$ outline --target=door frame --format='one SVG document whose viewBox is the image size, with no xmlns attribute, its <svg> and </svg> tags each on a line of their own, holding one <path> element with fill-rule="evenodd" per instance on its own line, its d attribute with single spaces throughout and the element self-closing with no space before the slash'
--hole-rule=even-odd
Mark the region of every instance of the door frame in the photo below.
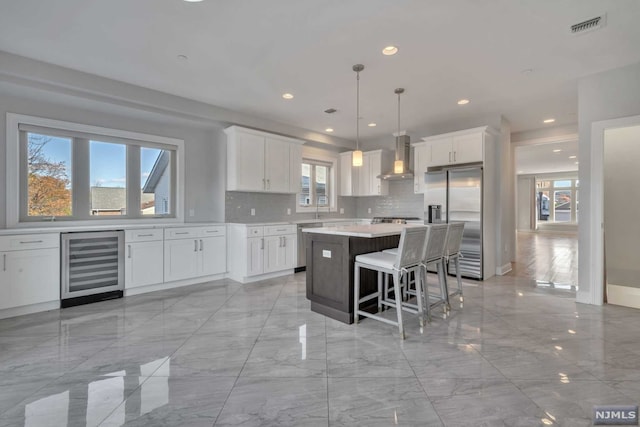
<svg viewBox="0 0 640 427">
<path fill-rule="evenodd" d="M 591 238 L 589 244 L 579 243 L 579 251 L 585 251 L 588 255 L 587 259 L 591 260 L 587 269 L 583 270 L 588 274 L 584 279 L 589 284 L 587 294 L 578 294 L 576 300 L 579 302 L 596 305 L 603 305 L 603 300 L 605 287 L 604 272 L 604 221 L 604 141 L 605 131 L 609 129 L 640 126 L 640 115 L 626 117 L 593 122 L 591 128 L 590 164 L 589 168 L 591 181 L 589 190 L 591 219 L 586 223 L 579 221 L 579 229 L 587 226 L 587 231 Z"/>
</svg>

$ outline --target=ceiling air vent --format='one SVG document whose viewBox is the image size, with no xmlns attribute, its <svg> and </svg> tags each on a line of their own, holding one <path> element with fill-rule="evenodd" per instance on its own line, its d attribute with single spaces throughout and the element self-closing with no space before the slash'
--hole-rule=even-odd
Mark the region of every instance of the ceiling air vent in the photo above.
<svg viewBox="0 0 640 427">
<path fill-rule="evenodd" d="M 597 30 L 605 26 L 606 22 L 606 14 L 575 24 L 570 27 L 571 33 L 575 35 L 579 34 L 583 34 L 588 32 Z"/>
<path fill-rule="evenodd" d="M 323 111 L 328 114 L 332 114 L 338 111 L 334 108 L 330 108 Z"/>
</svg>

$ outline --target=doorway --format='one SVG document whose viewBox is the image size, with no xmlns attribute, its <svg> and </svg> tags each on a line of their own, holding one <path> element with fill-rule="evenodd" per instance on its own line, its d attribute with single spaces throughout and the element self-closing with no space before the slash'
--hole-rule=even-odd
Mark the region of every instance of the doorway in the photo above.
<svg viewBox="0 0 640 427">
<path fill-rule="evenodd" d="M 637 245 L 640 240 L 640 201 L 637 196 L 637 184 L 640 179 L 640 169 L 637 164 L 640 159 L 640 125 L 635 126 L 605 129 L 604 134 L 603 202 L 605 273 L 607 301 L 612 304 L 640 308 L 640 250 Z"/>
</svg>

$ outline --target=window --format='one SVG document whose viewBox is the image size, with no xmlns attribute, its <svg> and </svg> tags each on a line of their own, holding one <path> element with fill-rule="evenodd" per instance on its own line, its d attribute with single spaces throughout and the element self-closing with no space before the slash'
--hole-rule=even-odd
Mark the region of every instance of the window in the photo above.
<svg viewBox="0 0 640 427">
<path fill-rule="evenodd" d="M 577 179 L 568 178 L 564 179 L 536 179 L 536 216 L 538 221 L 562 223 L 576 223 L 578 219 L 578 203 L 577 199 L 579 182 Z"/>
<path fill-rule="evenodd" d="M 7 114 L 8 139 L 7 144 L 7 227 L 29 222 L 125 219 L 138 220 L 160 218 L 167 220 L 181 220 L 183 201 L 181 186 L 183 141 L 174 139 L 13 114 Z"/>
<path fill-rule="evenodd" d="M 324 207 L 329 208 L 331 205 L 331 193 L 330 180 L 332 165 L 323 162 L 304 159 L 302 165 L 302 181 L 301 186 L 302 190 L 299 196 L 299 207 Z"/>
</svg>

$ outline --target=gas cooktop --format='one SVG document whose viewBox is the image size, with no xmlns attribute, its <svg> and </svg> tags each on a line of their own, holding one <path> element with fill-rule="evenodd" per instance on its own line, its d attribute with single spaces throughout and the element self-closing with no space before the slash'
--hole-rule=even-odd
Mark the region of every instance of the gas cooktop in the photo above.
<svg viewBox="0 0 640 427">
<path fill-rule="evenodd" d="M 413 221 L 420 220 L 420 218 L 416 217 L 401 217 L 397 216 L 395 217 L 374 217 L 372 220 L 372 224 L 388 223 L 401 224 L 406 224 L 408 220 L 409 221 Z"/>
</svg>

